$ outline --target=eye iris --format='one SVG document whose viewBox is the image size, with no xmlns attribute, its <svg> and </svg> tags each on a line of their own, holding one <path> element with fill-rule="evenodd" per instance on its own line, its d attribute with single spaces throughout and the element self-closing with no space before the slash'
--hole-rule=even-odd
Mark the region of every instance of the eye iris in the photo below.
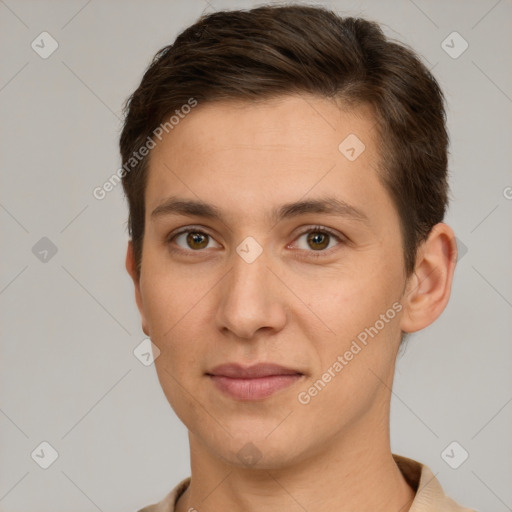
<svg viewBox="0 0 512 512">
<path fill-rule="evenodd" d="M 329 240 L 329 235 L 324 233 L 318 232 L 312 232 L 312 233 L 308 235 L 307 239 L 308 243 L 313 242 L 316 246 L 311 247 L 315 250 L 322 249 L 328 246 Z"/>
<path fill-rule="evenodd" d="M 207 239 L 207 235 L 200 233 L 194 232 L 196 233 L 192 232 L 187 235 L 187 242 L 191 248 L 197 249 L 201 249 L 207 246 L 208 242 Z"/>
</svg>

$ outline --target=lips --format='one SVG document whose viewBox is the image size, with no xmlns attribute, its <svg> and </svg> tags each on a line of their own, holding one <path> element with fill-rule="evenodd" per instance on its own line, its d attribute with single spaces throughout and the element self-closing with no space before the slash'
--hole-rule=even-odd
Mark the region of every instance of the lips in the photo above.
<svg viewBox="0 0 512 512">
<path fill-rule="evenodd" d="M 304 376 L 297 370 L 270 363 L 262 363 L 247 367 L 237 364 L 226 364 L 218 366 L 206 374 L 220 391 L 234 399 L 248 401 L 265 399 L 282 389 L 292 385 Z"/>
<path fill-rule="evenodd" d="M 302 375 L 300 371 L 271 363 L 261 363 L 248 367 L 243 366 L 235 363 L 231 363 L 218 366 L 206 374 L 217 376 L 221 376 L 240 379 L 246 379 L 282 375 L 291 375 L 298 374 Z"/>
</svg>

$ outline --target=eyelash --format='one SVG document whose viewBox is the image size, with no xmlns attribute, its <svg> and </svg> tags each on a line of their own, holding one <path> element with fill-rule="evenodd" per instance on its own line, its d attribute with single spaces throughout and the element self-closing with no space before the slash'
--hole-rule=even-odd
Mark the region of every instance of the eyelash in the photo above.
<svg viewBox="0 0 512 512">
<path fill-rule="evenodd" d="M 311 226 L 297 235 L 296 239 L 297 239 L 304 235 L 312 232 L 326 234 L 335 239 L 340 244 L 346 243 L 346 239 L 327 228 L 320 226 Z M 183 233 L 198 233 L 213 238 L 212 236 L 198 227 L 189 226 L 171 234 L 166 238 L 166 244 L 170 245 L 173 240 Z M 299 249 L 299 253 L 304 251 L 309 254 L 306 256 L 298 256 L 305 258 L 319 258 L 328 255 L 335 247 L 329 249 L 316 251 L 310 251 Z M 194 253 L 204 252 L 201 250 L 191 250 L 171 248 L 172 252 L 177 252 L 194 258 Z"/>
</svg>

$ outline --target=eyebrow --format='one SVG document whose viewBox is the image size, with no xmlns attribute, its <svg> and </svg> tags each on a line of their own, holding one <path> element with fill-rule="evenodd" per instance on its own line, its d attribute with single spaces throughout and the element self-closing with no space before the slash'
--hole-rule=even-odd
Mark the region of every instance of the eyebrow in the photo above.
<svg viewBox="0 0 512 512">
<path fill-rule="evenodd" d="M 333 197 L 325 197 L 316 199 L 306 200 L 288 203 L 275 208 L 271 211 L 269 217 L 272 222 L 278 222 L 287 218 L 291 218 L 311 213 L 320 214 L 330 214 L 348 218 L 368 223 L 369 219 L 365 213 L 355 207 L 350 205 L 344 201 Z M 199 200 L 191 200 L 179 198 L 173 196 L 168 198 L 155 208 L 151 214 L 152 219 L 164 216 L 173 215 L 198 216 L 210 219 L 216 219 L 222 221 L 224 217 L 222 210 L 216 206 Z"/>
</svg>

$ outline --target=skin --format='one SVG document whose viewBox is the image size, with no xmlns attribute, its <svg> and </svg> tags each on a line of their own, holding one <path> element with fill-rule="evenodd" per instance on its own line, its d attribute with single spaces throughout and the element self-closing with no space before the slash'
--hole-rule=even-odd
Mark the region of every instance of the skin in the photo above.
<svg viewBox="0 0 512 512">
<path fill-rule="evenodd" d="M 329 512 L 408 510 L 415 495 L 392 458 L 389 437 L 389 409 L 396 357 L 402 332 L 413 332 L 428 326 L 440 315 L 448 302 L 456 258 L 454 232 L 444 223 L 437 224 L 418 251 L 415 272 L 406 278 L 398 214 L 378 175 L 379 160 L 372 111 L 364 106 L 347 113 L 325 98 L 291 95 L 256 103 L 224 102 L 199 105 L 151 150 L 146 194 L 146 224 L 140 277 L 136 274 L 131 243 L 127 247 L 126 267 L 133 280 L 143 331 L 162 352 L 155 362 L 158 377 L 168 401 L 189 432 L 192 485 L 177 502 L 177 511 L 241 511 L 301 510 Z M 204 373 L 227 361 L 240 363 L 273 362 L 304 373 L 298 382 L 261 401 L 239 401 L 222 394 Z M 297 394 L 309 388 L 349 349 L 353 340 L 398 301 L 402 309 L 306 406 L 298 401 Z M 332 196 L 360 210 L 368 220 L 323 213 L 308 213 L 278 221 L 269 219 L 269 211 L 287 202 Z M 223 220 L 181 215 L 150 215 L 170 196 L 210 203 L 223 210 Z M 367 146 L 357 159 L 350 162 L 337 147 L 352 132 Z M 264 252 L 249 264 L 235 250 L 247 236 L 254 237 Z M 209 235 L 190 245 L 185 234 L 169 242 L 169 235 L 187 225 Z M 316 233 L 315 226 L 329 228 L 340 236 L 308 242 L 308 234 Z M 246 445 L 252 442 L 253 464 L 246 463 L 236 455 Z"/>
</svg>

